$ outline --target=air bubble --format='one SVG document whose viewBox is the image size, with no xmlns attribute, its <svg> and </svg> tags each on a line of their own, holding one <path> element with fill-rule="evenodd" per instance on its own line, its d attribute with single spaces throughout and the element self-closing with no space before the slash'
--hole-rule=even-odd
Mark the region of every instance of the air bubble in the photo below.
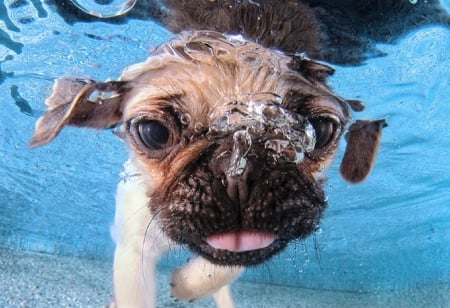
<svg viewBox="0 0 450 308">
<path fill-rule="evenodd" d="M 210 114 L 211 122 L 209 129 L 209 136 L 214 138 L 234 133 L 234 146 L 233 153 L 234 157 L 229 172 L 236 175 L 242 170 L 238 166 L 243 164 L 239 159 L 244 158 L 252 144 L 263 144 L 273 162 L 280 160 L 297 163 L 303 162 L 304 153 L 312 151 L 315 145 L 315 135 L 313 126 L 304 118 L 282 107 L 282 100 L 279 96 L 268 93 L 241 95 L 225 98 L 229 103 L 218 103 Z"/>
<path fill-rule="evenodd" d="M 84 12 L 90 15 L 101 18 L 107 18 L 116 17 L 128 13 L 136 4 L 137 0 L 72 0 L 72 3 L 78 8 Z"/>
<path fill-rule="evenodd" d="M 191 118 L 189 114 L 183 114 L 179 116 L 179 120 L 181 124 L 186 126 L 191 122 Z"/>
<path fill-rule="evenodd" d="M 242 35 L 230 35 L 228 36 L 227 37 L 227 41 L 234 46 L 242 46 L 247 44 L 247 42 L 243 37 Z"/>
<path fill-rule="evenodd" d="M 247 165 L 247 161 L 246 156 L 251 146 L 252 140 L 250 136 L 248 131 L 244 130 L 236 131 L 233 136 L 234 142 L 233 150 L 231 155 L 229 167 L 227 176 L 239 176 L 243 174 Z"/>
<path fill-rule="evenodd" d="M 119 96 L 121 94 L 118 92 L 113 90 L 111 91 L 103 91 L 95 89 L 89 95 L 87 99 L 89 101 L 94 103 L 101 104 L 106 100 L 114 98 Z"/>
</svg>

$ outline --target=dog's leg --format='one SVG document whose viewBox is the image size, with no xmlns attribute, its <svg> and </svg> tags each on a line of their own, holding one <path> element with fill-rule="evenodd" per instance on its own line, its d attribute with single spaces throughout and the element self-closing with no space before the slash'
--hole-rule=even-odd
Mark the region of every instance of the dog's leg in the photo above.
<svg viewBox="0 0 450 308">
<path fill-rule="evenodd" d="M 213 292 L 213 297 L 216 304 L 217 308 L 233 308 L 235 307 L 233 299 L 231 292 L 230 284 L 229 284 L 225 286 L 224 286 L 218 290 L 214 293 Z"/>
<path fill-rule="evenodd" d="M 134 165 L 129 160 L 125 165 L 124 177 L 118 186 L 116 201 L 116 207 L 114 232 L 116 243 L 116 249 L 114 259 L 114 277 L 115 307 L 122 308 L 156 308 L 156 265 L 161 255 L 169 249 L 170 242 L 163 234 L 158 224 L 153 218 L 148 206 L 149 201 L 143 179 Z"/>
<path fill-rule="evenodd" d="M 212 294 L 216 303 L 218 308 L 227 308 L 234 307 L 229 285 L 242 274 L 245 268 L 236 266 L 221 266 L 213 264 L 202 257 L 196 257 L 183 267 L 175 270 L 172 276 L 172 296 L 178 299 L 190 301 Z"/>
</svg>

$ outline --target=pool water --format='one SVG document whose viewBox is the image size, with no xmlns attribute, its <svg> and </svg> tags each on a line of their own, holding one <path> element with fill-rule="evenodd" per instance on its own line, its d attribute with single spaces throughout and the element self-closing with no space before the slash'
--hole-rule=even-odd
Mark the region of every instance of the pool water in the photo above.
<svg viewBox="0 0 450 308">
<path fill-rule="evenodd" d="M 234 289 L 242 303 L 251 296 L 263 300 L 256 307 L 303 307 L 297 300 L 302 299 L 305 307 L 330 307 L 334 305 L 352 307 L 450 307 L 450 107 L 449 71 L 450 63 L 450 29 L 442 26 L 428 26 L 409 32 L 396 43 L 376 46 L 388 56 L 370 59 L 364 66 L 338 67 L 330 82 L 335 91 L 363 101 L 368 109 L 354 118 L 385 118 L 390 125 L 384 129 L 379 155 L 372 174 L 363 184 L 349 185 L 339 176 L 339 162 L 343 154 L 343 145 L 330 172 L 326 188 L 329 206 L 319 231 L 307 240 L 293 243 L 288 250 L 266 264 L 248 271 Z M 152 49 L 169 39 L 172 34 L 152 21 L 134 20 L 118 24 L 99 22 L 67 24 L 45 1 L 6 1 L 0 5 L 0 179 L 0 307 L 31 307 L 43 302 L 58 307 L 63 299 L 53 298 L 51 290 L 40 292 L 23 289 L 25 285 L 50 285 L 57 282 L 61 288 L 71 289 L 72 307 L 99 306 L 85 299 L 93 289 L 99 292 L 100 303 L 106 304 L 111 293 L 110 269 L 114 247 L 109 231 L 114 215 L 114 196 L 119 174 L 127 155 L 124 145 L 110 132 L 67 128 L 48 146 L 31 150 L 27 145 L 36 121 L 46 108 L 44 101 L 51 92 L 54 79 L 63 76 L 81 76 L 101 80 L 117 78 L 126 65 L 143 61 Z M 167 268 L 183 263 L 190 254 L 177 250 L 162 260 L 161 276 Z M 165 292 L 165 306 L 174 305 Z M 198 302 L 198 307 L 209 306 L 210 302 Z M 38 293 L 42 295 L 39 299 L 26 297 Z M 33 275 L 43 269 L 47 275 Z M 450 1 L 441 3 L 449 10 Z M 250 300 L 244 307 L 253 307 Z"/>
</svg>

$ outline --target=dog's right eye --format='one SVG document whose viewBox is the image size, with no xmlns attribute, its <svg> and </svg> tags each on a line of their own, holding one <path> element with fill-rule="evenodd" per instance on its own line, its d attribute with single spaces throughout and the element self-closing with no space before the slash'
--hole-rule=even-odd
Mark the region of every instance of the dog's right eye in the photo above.
<svg viewBox="0 0 450 308">
<path fill-rule="evenodd" d="M 137 124 L 137 130 L 139 137 L 144 145 L 148 148 L 152 150 L 160 150 L 165 148 L 170 145 L 170 141 L 171 135 L 169 129 L 165 126 L 161 122 L 153 120 L 143 120 Z"/>
</svg>

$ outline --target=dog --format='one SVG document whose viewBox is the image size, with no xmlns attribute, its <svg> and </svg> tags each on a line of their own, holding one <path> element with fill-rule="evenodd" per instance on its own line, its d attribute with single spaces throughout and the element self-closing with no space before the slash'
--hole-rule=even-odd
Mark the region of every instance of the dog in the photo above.
<svg viewBox="0 0 450 308">
<path fill-rule="evenodd" d="M 310 55 L 319 57 L 326 48 L 321 39 L 321 26 L 308 6 L 294 1 L 213 1 L 199 0 L 192 3 L 213 7 L 217 26 L 210 30 L 211 24 L 199 24 L 200 17 L 192 10 L 186 10 L 189 1 L 166 1 L 170 14 L 167 23 L 178 35 L 169 42 L 157 48 L 145 62 L 132 65 L 125 69 L 119 80 L 102 82 L 81 78 L 63 78 L 56 81 L 52 94 L 47 100 L 48 110 L 37 123 L 35 133 L 30 142 L 31 147 L 41 146 L 53 140 L 65 126 L 88 127 L 96 129 L 115 128 L 116 134 L 125 141 L 130 151 L 130 158 L 125 164 L 116 195 L 114 277 L 115 298 L 111 307 L 156 307 L 156 265 L 161 255 L 175 245 L 185 246 L 197 256 L 183 267 L 174 271 L 172 278 L 172 295 L 176 298 L 190 301 L 212 293 L 218 307 L 234 307 L 229 285 L 248 267 L 263 263 L 282 251 L 291 241 L 307 237 L 317 229 L 327 204 L 323 187 L 326 180 L 326 171 L 332 162 L 341 138 L 346 132 L 347 145 L 340 171 L 347 181 L 354 183 L 363 181 L 371 171 L 380 142 L 381 130 L 387 123 L 383 120 L 360 120 L 350 125 L 352 111 L 361 111 L 365 108 L 361 102 L 343 98 L 333 92 L 327 84 L 327 78 L 335 71 L 326 64 L 309 59 Z M 228 11 L 224 5 L 234 5 Z M 234 33 L 237 25 L 240 33 Z"/>
</svg>

